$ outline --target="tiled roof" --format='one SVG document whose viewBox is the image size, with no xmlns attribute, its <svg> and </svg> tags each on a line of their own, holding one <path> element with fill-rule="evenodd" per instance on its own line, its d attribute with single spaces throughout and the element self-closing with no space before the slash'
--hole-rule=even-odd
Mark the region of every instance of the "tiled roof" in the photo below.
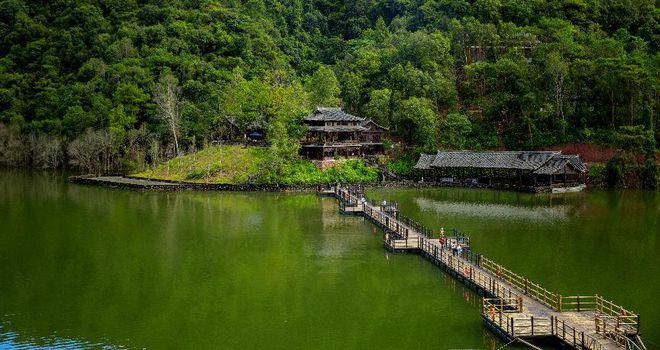
<svg viewBox="0 0 660 350">
<path fill-rule="evenodd" d="M 431 154 L 421 154 L 416 165 L 415 166 L 416 169 L 428 170 L 429 169 L 431 164 L 435 158 L 435 155 Z"/>
<path fill-rule="evenodd" d="M 317 109 L 312 113 L 305 118 L 305 121 L 352 121 L 363 122 L 364 118 L 357 117 L 347 113 L 341 110 L 341 108 L 335 108 L 317 107 Z"/>
<path fill-rule="evenodd" d="M 366 130 L 367 129 L 363 127 L 358 125 L 346 125 L 344 126 L 308 126 L 308 131 L 334 132 L 352 132 L 357 131 L 361 132 Z"/>
<path fill-rule="evenodd" d="M 386 131 L 390 129 L 385 127 L 384 127 L 371 119 L 365 119 L 360 125 L 366 128 L 368 124 L 372 124 L 381 129 Z"/>
<path fill-rule="evenodd" d="M 440 151 L 434 155 L 422 154 L 419 159 L 415 168 L 420 169 L 443 168 L 470 168 L 503 169 L 531 170 L 538 174 L 553 174 L 561 169 L 568 164 L 578 172 L 586 172 L 586 167 L 577 155 L 563 155 L 559 152 L 555 151 L 506 151 L 486 152 L 464 151 Z"/>
<path fill-rule="evenodd" d="M 562 173 L 565 166 L 568 165 L 577 171 L 582 173 L 586 172 L 586 167 L 579 157 L 575 155 L 558 155 L 549 160 L 548 162 L 533 172 L 536 174 L 547 175 L 557 174 Z"/>
<path fill-rule="evenodd" d="M 533 152 L 521 151 L 495 152 L 448 151 L 450 152 L 438 152 L 434 160 L 431 165 L 432 167 L 447 168 L 489 168 L 510 169 L 535 170 L 544 164 L 558 152 L 548 151 Z"/>
</svg>

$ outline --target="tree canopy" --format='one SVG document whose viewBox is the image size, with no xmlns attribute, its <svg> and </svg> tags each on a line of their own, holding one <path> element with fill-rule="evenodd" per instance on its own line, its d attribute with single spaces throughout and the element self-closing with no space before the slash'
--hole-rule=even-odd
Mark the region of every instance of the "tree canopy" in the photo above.
<svg viewBox="0 0 660 350">
<path fill-rule="evenodd" d="M 135 150 L 148 154 L 156 141 L 162 145 L 176 144 L 184 150 L 215 139 L 226 114 L 246 124 L 258 118 L 265 118 L 282 141 L 271 139 L 281 149 L 294 150 L 286 141 L 301 134 L 294 122 L 317 105 L 341 106 L 349 112 L 376 120 L 412 145 L 428 150 L 435 147 L 506 148 L 537 148 L 570 141 L 614 143 L 615 130 L 623 126 L 644 128 L 658 138 L 658 120 L 660 16 L 654 0 L 588 0 L 584 1 L 532 0 L 419 0 L 409 1 L 263 0 L 239 1 L 182 0 L 170 1 L 101 1 L 95 0 L 36 2 L 20 0 L 1 0 L 0 5 L 0 123 L 20 133 L 61 137 L 68 142 L 89 134 L 88 129 L 108 130 L 120 157 L 135 158 Z M 168 75 L 178 96 L 176 130 L 167 121 L 158 102 L 164 77 Z M 137 141 L 132 149 L 125 140 L 141 129 L 151 141 Z"/>
</svg>

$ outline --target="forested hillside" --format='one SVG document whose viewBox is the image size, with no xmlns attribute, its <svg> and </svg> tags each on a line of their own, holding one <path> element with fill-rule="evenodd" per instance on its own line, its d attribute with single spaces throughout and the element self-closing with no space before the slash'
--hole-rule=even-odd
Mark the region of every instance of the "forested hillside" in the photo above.
<svg viewBox="0 0 660 350">
<path fill-rule="evenodd" d="M 316 105 L 340 105 L 351 113 L 376 120 L 419 151 L 439 148 L 532 149 L 572 141 L 611 144 L 630 137 L 641 140 L 632 152 L 653 154 L 658 133 L 660 13 L 653 0 L 360 0 L 356 1 L 312 0 L 185 1 L 85 0 L 32 1 L 4 0 L 0 4 L 0 161 L 9 164 L 31 163 L 38 166 L 58 166 L 68 156 L 74 164 L 84 167 L 89 148 L 102 149 L 104 170 L 140 167 L 184 151 L 200 148 L 220 136 L 224 115 L 232 115 L 245 124 L 262 115 L 269 121 L 269 140 L 277 157 L 295 154 L 295 140 L 301 133 L 298 121 Z"/>
</svg>

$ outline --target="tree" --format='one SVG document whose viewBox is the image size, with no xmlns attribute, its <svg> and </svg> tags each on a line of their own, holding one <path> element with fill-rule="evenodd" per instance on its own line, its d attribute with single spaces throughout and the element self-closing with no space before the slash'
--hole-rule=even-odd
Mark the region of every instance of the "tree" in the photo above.
<svg viewBox="0 0 660 350">
<path fill-rule="evenodd" d="M 172 75 L 168 73 L 163 75 L 154 90 L 153 99 L 158 108 L 158 115 L 167 125 L 171 133 L 174 140 L 175 155 L 179 155 L 179 147 L 178 138 L 180 122 L 180 111 L 183 101 L 181 89 L 178 85 L 178 80 Z"/>
<path fill-rule="evenodd" d="M 557 117 L 558 117 L 562 132 L 562 136 L 565 137 L 567 124 L 564 112 L 565 87 L 565 80 L 568 74 L 569 68 L 567 63 L 563 61 L 559 53 L 553 52 L 548 55 L 546 66 L 546 71 L 551 80 L 552 84 L 553 94 Z"/>
<path fill-rule="evenodd" d="M 308 81 L 306 90 L 309 92 L 309 99 L 312 108 L 318 106 L 324 106 L 331 107 L 338 106 L 340 101 L 338 97 L 341 92 L 338 81 L 333 71 L 325 65 L 321 65 Z"/>
<path fill-rule="evenodd" d="M 470 121 L 466 115 L 454 112 L 455 113 L 450 113 L 442 120 L 441 125 L 440 143 L 445 147 L 451 149 L 465 149 L 467 144 L 467 136 L 472 130 L 472 126 Z"/>
<path fill-rule="evenodd" d="M 370 94 L 370 101 L 365 106 L 364 110 L 365 116 L 372 119 L 382 126 L 389 127 L 390 125 L 391 113 L 392 91 L 388 88 L 380 90 L 373 90 Z"/>
<path fill-rule="evenodd" d="M 106 130 L 99 130 L 95 131 L 91 129 L 87 129 L 84 133 L 74 140 L 70 142 L 67 148 L 67 153 L 73 165 L 85 170 L 91 174 L 109 173 L 114 167 L 114 155 L 111 134 Z"/>
<path fill-rule="evenodd" d="M 436 149 L 437 143 L 437 122 L 436 115 L 429 101 L 423 98 L 412 97 L 410 99 L 403 101 L 397 112 L 399 121 L 405 126 L 406 136 L 408 141 L 420 147 L 426 151 L 432 151 Z"/>
</svg>

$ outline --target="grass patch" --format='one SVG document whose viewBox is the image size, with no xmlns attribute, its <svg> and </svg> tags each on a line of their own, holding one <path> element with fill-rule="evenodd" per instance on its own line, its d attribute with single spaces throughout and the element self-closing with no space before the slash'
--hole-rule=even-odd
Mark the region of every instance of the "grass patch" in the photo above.
<svg viewBox="0 0 660 350">
<path fill-rule="evenodd" d="M 276 174 L 263 172 L 269 167 L 263 165 L 268 162 L 269 152 L 268 148 L 227 145 L 210 147 L 195 153 L 174 158 L 149 170 L 135 174 L 133 176 L 167 180 L 208 183 L 231 184 L 238 184 L 250 182 L 261 183 L 274 183 L 292 185 L 315 184 L 322 184 L 340 182 L 348 183 L 375 182 L 379 180 L 379 173 L 377 169 L 365 165 L 362 160 L 347 160 L 329 169 L 322 171 L 315 166 L 311 161 L 298 159 L 283 163 Z"/>
<path fill-rule="evenodd" d="M 168 180 L 235 184 L 247 182 L 249 177 L 257 174 L 261 163 L 267 157 L 268 149 L 259 147 L 248 147 L 229 145 L 225 146 L 214 146 L 188 155 L 180 156 L 159 165 L 149 170 L 133 175 L 134 176 Z"/>
</svg>

